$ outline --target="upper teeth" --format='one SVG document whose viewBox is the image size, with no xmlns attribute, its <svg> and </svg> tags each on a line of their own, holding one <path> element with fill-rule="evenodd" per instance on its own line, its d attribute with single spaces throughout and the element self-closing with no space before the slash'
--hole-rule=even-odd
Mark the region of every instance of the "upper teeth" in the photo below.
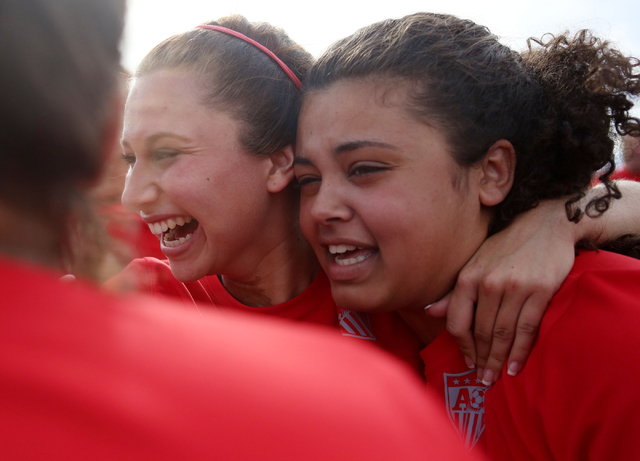
<svg viewBox="0 0 640 461">
<path fill-rule="evenodd" d="M 329 245 L 329 252 L 332 254 L 341 254 L 350 251 L 356 250 L 357 248 L 358 247 L 350 245 L 346 245 L 342 244 L 344 245 Z"/>
<path fill-rule="evenodd" d="M 150 231 L 154 234 L 161 234 L 166 231 L 170 229 L 174 229 L 177 225 L 181 226 L 192 221 L 192 217 L 186 216 L 182 217 L 172 218 L 165 221 L 160 221 L 153 223 L 148 223 Z"/>
</svg>

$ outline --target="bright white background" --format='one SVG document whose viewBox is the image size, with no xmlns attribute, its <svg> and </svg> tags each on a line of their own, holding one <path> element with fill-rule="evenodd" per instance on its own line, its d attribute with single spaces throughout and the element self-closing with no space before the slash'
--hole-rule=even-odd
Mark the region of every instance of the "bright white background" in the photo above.
<svg viewBox="0 0 640 461">
<path fill-rule="evenodd" d="M 169 36 L 187 30 L 204 21 L 235 13 L 243 14 L 251 21 L 266 21 L 285 29 L 291 37 L 317 57 L 331 43 L 370 23 L 392 17 L 398 17 L 417 11 L 428 11 L 448 13 L 471 19 L 480 24 L 487 26 L 507 44 L 517 50 L 524 49 L 526 37 L 539 37 L 545 33 L 588 28 L 614 43 L 624 52 L 640 58 L 640 0 L 389 0 L 306 0 L 128 0 L 128 15 L 123 46 L 123 65 L 132 72 L 150 48 Z M 634 107 L 634 113 L 640 116 L 640 107 Z"/>
</svg>

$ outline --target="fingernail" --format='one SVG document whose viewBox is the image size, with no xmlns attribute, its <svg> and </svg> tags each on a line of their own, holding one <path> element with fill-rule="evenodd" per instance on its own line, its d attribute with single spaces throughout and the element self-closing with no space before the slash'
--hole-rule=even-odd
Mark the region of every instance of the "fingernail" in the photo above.
<svg viewBox="0 0 640 461">
<path fill-rule="evenodd" d="M 520 371 L 520 367 L 518 363 L 514 361 L 510 363 L 508 367 L 507 374 L 511 376 L 516 376 L 519 371 Z"/>
<path fill-rule="evenodd" d="M 482 380 L 484 372 L 484 368 L 478 368 L 477 371 L 477 377 Z"/>
<path fill-rule="evenodd" d="M 424 307 L 425 312 L 427 310 L 435 304 L 436 303 L 432 303 Z"/>
<path fill-rule="evenodd" d="M 469 357 L 468 356 L 464 356 L 464 359 L 466 364 L 469 369 L 471 369 L 475 368 L 475 364 L 473 360 Z"/>
<path fill-rule="evenodd" d="M 492 370 L 488 369 L 484 374 L 484 375 L 482 379 L 482 383 L 486 386 L 488 386 L 492 384 L 494 376 L 494 374 Z"/>
</svg>

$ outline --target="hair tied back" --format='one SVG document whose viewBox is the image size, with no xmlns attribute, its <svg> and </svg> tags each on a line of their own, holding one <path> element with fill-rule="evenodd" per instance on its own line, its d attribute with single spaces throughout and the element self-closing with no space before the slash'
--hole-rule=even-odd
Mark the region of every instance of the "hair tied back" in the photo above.
<svg viewBox="0 0 640 461">
<path fill-rule="evenodd" d="M 302 83 L 289 67 L 270 50 L 261 44 L 239 32 L 225 27 L 213 25 L 202 24 L 195 27 L 197 28 L 214 30 L 237 37 L 253 45 L 262 51 L 274 60 L 288 76 L 300 91 L 302 88 Z"/>
</svg>

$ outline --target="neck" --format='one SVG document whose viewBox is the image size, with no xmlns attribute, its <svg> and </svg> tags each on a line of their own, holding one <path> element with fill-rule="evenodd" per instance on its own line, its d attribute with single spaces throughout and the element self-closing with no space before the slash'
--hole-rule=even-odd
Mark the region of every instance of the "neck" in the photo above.
<svg viewBox="0 0 640 461">
<path fill-rule="evenodd" d="M 288 190 L 281 193 L 272 195 L 270 207 L 260 228 L 260 237 L 255 239 L 255 244 L 246 252 L 251 256 L 232 272 L 222 274 L 221 279 L 224 286 L 231 295 L 243 304 L 256 307 L 264 307 L 283 303 L 292 299 L 304 291 L 313 281 L 320 270 L 320 266 L 311 247 L 302 234 L 298 223 L 297 214 L 290 211 L 298 209 L 297 198 L 293 191 Z"/>
<path fill-rule="evenodd" d="M 60 257 L 59 231 L 52 228 L 52 224 L 47 220 L 24 211 L 18 211 L 0 201 L 0 219 L 5 225 L 0 227 L 0 253 L 13 257 L 57 268 L 61 268 Z"/>
<path fill-rule="evenodd" d="M 300 241 L 293 243 L 284 241 L 274 249 L 260 262 L 259 266 L 251 276 L 246 278 L 236 278 L 225 275 L 221 276 L 222 284 L 232 296 L 245 305 L 257 307 L 265 307 L 283 303 L 292 299 L 301 293 L 310 285 L 317 275 L 320 269 L 319 264 L 309 244 L 300 235 Z"/>
<path fill-rule="evenodd" d="M 426 347 L 437 338 L 446 328 L 446 318 L 437 318 L 431 317 L 425 312 L 423 308 L 414 308 L 410 309 L 402 309 L 397 312 L 403 320 L 415 331 L 424 343 Z"/>
</svg>

